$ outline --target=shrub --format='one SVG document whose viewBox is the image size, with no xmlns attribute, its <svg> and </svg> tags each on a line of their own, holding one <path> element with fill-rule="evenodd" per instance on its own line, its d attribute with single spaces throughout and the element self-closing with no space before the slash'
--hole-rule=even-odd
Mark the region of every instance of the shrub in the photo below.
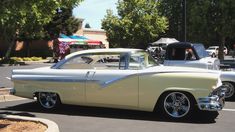
<svg viewBox="0 0 235 132">
<path fill-rule="evenodd" d="M 37 61 L 42 60 L 42 57 L 31 57 L 32 62 L 33 61 Z"/>
<path fill-rule="evenodd" d="M 19 57 L 12 57 L 9 59 L 19 62 L 23 61 L 23 59 Z"/>
<path fill-rule="evenodd" d="M 26 57 L 22 59 L 24 60 L 22 61 L 32 61 L 32 59 L 28 57 Z"/>
</svg>

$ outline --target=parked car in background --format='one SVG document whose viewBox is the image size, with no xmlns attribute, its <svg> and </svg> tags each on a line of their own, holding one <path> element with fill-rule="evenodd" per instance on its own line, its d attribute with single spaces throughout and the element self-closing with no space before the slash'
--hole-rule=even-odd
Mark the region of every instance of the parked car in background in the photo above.
<svg viewBox="0 0 235 132">
<path fill-rule="evenodd" d="M 218 55 L 219 50 L 219 46 L 210 46 L 206 51 L 208 52 L 211 57 L 217 57 Z M 224 55 L 227 55 L 228 53 L 228 51 L 226 47 L 224 47 Z"/>
<path fill-rule="evenodd" d="M 195 44 L 183 42 L 176 42 L 178 43 L 169 44 L 166 49 L 166 53 L 164 63 L 164 65 L 169 66 L 175 66 L 192 67 L 206 69 L 215 70 L 219 70 L 220 68 L 220 60 L 217 58 L 211 58 L 205 50 L 204 45 L 202 44 Z M 191 53 L 191 57 L 189 56 Z"/>
<path fill-rule="evenodd" d="M 218 111 L 222 109 L 224 105 L 224 92 L 220 78 L 220 72 L 212 72 L 202 69 L 174 67 L 169 67 L 158 65 L 147 52 L 137 49 L 95 49 L 93 50 L 89 50 L 76 52 L 69 55 L 53 66 L 26 70 L 13 70 L 12 75 L 12 79 L 15 91 L 14 94 L 18 96 L 32 99 L 36 97 L 40 105 L 46 109 L 55 109 L 60 103 L 65 104 L 106 107 L 149 111 L 159 110 L 166 116 L 173 119 L 186 118 L 193 114 L 193 111 L 197 110 L 208 111 Z"/>
<path fill-rule="evenodd" d="M 196 44 L 185 42 L 176 42 L 178 43 L 173 43 L 168 45 L 166 49 L 166 53 L 165 58 L 163 65 L 166 66 L 173 66 L 192 67 L 205 69 L 212 70 L 220 70 L 220 60 L 217 58 L 211 58 L 206 51 L 203 44 Z M 224 86 L 227 88 L 226 95 L 226 99 L 231 99 L 235 98 L 235 72 L 229 71 L 221 71 L 221 76 L 220 76 Z"/>
</svg>

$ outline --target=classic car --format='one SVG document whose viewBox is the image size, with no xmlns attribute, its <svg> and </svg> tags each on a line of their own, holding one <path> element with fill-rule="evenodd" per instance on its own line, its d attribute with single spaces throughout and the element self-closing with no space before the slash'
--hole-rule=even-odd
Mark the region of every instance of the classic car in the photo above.
<svg viewBox="0 0 235 132">
<path fill-rule="evenodd" d="M 45 67 L 33 69 L 17 70 L 13 70 L 12 75 L 12 80 L 14 83 L 14 94 L 18 96 L 32 99 L 36 98 L 41 106 L 46 109 L 53 109 L 57 108 L 59 104 L 67 104 L 104 107 L 127 109 L 147 111 L 152 111 L 159 110 L 167 117 L 174 119 L 186 118 L 192 114 L 194 110 L 209 111 L 218 111 L 222 109 L 224 105 L 224 92 L 219 76 L 221 75 L 217 72 L 211 72 L 201 69 L 173 67 L 167 67 L 159 65 L 154 61 L 148 53 L 143 50 L 137 49 L 123 49 L 100 49 L 86 50 L 73 53 L 67 56 L 62 60 L 51 67 Z"/>
<path fill-rule="evenodd" d="M 163 65 L 166 66 L 172 66 L 191 67 L 200 68 L 204 69 L 213 70 L 220 70 L 220 60 L 217 58 L 213 58 L 209 56 L 205 49 L 203 44 L 195 44 L 187 42 L 178 42 L 170 44 L 169 44 L 166 49 L 165 59 Z M 229 71 L 221 71 L 221 77 L 220 75 L 223 84 L 226 88 L 226 98 L 229 99 L 234 99 L 235 97 L 235 72 Z"/>
</svg>

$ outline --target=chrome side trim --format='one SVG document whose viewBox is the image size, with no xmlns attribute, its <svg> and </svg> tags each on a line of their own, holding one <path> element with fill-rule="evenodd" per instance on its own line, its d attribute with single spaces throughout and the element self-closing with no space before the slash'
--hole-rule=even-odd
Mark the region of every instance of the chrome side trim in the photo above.
<svg viewBox="0 0 235 132">
<path fill-rule="evenodd" d="M 166 71 L 162 72 L 148 72 L 136 73 L 124 76 L 119 77 L 105 81 L 95 80 L 93 78 L 95 75 L 96 74 L 92 72 L 91 77 L 88 77 L 90 73 L 91 72 L 87 72 L 87 74 L 81 79 L 76 79 L 76 76 L 66 76 L 46 75 L 42 76 L 38 75 L 13 75 L 13 80 L 20 80 L 27 81 L 25 80 L 37 81 L 54 82 L 89 82 L 94 82 L 99 84 L 101 88 L 105 88 L 114 83 L 116 83 L 122 80 L 126 79 L 130 77 L 138 76 L 151 75 L 157 74 L 172 73 L 200 73 L 202 72 L 180 71 L 171 71 L 169 72 Z"/>
</svg>

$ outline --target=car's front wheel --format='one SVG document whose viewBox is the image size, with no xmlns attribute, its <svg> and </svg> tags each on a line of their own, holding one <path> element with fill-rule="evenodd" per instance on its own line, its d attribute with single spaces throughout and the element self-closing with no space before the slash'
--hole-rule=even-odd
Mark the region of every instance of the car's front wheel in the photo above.
<svg viewBox="0 0 235 132">
<path fill-rule="evenodd" d="M 53 109 L 59 106 L 60 104 L 60 99 L 58 95 L 58 94 L 50 92 L 39 92 L 38 95 L 37 99 L 39 104 L 44 108 L 47 109 Z"/>
<path fill-rule="evenodd" d="M 161 110 L 163 113 L 167 118 L 180 119 L 185 118 L 192 114 L 193 109 L 194 105 L 194 102 L 191 96 L 190 95 L 183 92 L 170 92 L 166 93 L 162 96 L 160 106 Z"/>
</svg>

